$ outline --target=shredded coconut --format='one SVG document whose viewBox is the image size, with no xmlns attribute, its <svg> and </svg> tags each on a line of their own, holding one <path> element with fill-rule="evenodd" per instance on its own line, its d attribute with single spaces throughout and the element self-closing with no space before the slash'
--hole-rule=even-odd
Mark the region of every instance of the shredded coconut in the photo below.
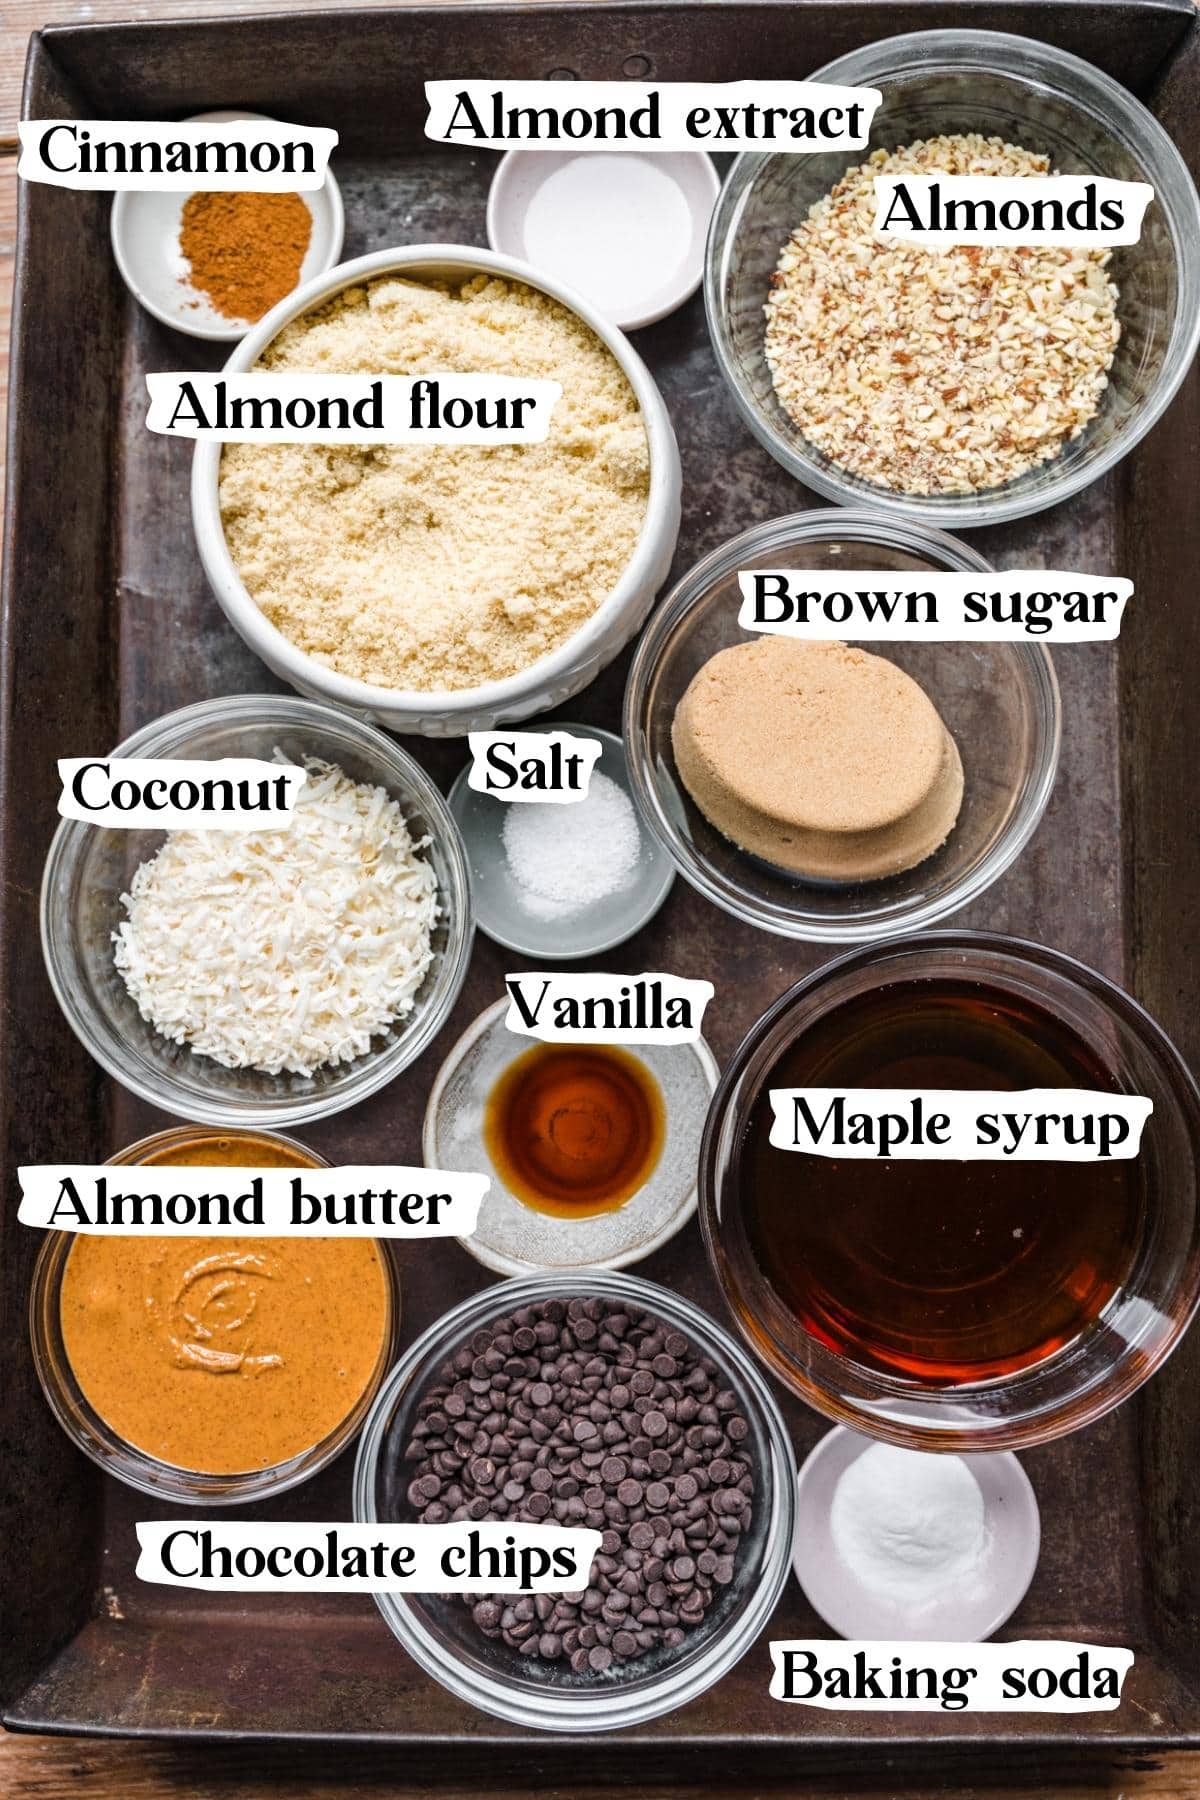
<svg viewBox="0 0 1200 1800">
<path fill-rule="evenodd" d="M 611 895 L 630 882 L 640 854 L 641 837 L 630 797 L 614 782 L 597 770 L 592 773 L 586 797 L 570 804 L 531 802 L 509 805 L 501 836 L 509 869 L 530 914 L 542 919 L 565 918 Z"/>
<path fill-rule="evenodd" d="M 400 807 L 381 787 L 353 782 L 336 766 L 311 759 L 288 828 L 240 832 L 191 830 L 171 832 L 155 856 L 140 866 L 122 903 L 128 915 L 113 934 L 116 966 L 142 1016 L 164 1036 L 228 1067 L 310 1075 L 322 1065 L 347 1062 L 367 1052 L 373 1039 L 409 1013 L 434 956 L 429 936 L 439 913 L 434 873 L 407 829 Z"/>
</svg>

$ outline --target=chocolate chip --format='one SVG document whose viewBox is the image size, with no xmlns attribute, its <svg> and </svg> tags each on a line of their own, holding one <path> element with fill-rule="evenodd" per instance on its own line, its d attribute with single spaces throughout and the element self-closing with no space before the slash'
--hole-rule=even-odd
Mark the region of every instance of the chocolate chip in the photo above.
<svg viewBox="0 0 1200 1800">
<path fill-rule="evenodd" d="M 476 1593 L 467 1600 L 476 1629 L 529 1660 L 568 1663 L 577 1675 L 594 1675 L 660 1647 L 678 1648 L 703 1619 L 717 1589 L 733 1580 L 740 1537 L 750 1522 L 755 1486 L 750 1454 L 731 1450 L 750 1434 L 733 1389 L 721 1388 L 715 1364 L 693 1352 L 686 1337 L 643 1313 L 583 1297 L 536 1303 L 493 1321 L 450 1357 L 420 1401 L 407 1452 L 407 1504 L 420 1520 L 545 1520 L 602 1530 L 601 1546 L 585 1586 L 567 1593 L 508 1598 Z"/>
</svg>

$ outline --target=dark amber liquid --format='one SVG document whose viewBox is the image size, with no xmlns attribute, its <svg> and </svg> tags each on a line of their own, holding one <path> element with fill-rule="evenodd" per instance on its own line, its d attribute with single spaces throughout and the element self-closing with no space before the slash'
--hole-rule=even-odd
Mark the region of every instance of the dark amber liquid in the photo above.
<svg viewBox="0 0 1200 1800">
<path fill-rule="evenodd" d="M 553 1214 L 579 1216 L 617 1209 L 642 1186 L 658 1162 L 664 1135 L 664 1107 L 658 1083 L 642 1061 L 615 1046 L 540 1046 L 532 1049 L 509 1065 L 488 1098 L 483 1135 L 496 1170 L 512 1193 L 537 1210 Z"/>
<path fill-rule="evenodd" d="M 1064 1023 L 1042 1008 L 975 982 L 914 981 L 886 985 L 837 1007 L 778 1058 L 754 1103 L 739 1152 L 738 1189 L 751 1251 L 770 1284 L 807 1331 L 831 1349 L 874 1370 L 937 1384 L 957 1384 L 1003 1375 L 1036 1363 L 1076 1337 L 1102 1310 L 1130 1271 L 1142 1229 L 1145 1200 L 1141 1158 L 1103 1163 L 829 1159 L 771 1147 L 769 1088 L 804 1086 L 998 1090 L 1063 1086 L 1118 1091 L 1112 1072 Z"/>
</svg>

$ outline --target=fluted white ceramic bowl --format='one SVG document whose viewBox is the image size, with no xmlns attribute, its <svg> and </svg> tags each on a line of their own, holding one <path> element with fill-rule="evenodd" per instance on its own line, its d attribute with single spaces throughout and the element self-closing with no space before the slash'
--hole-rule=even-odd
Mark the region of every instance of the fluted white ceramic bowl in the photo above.
<svg viewBox="0 0 1200 1800">
<path fill-rule="evenodd" d="M 575 312 L 611 352 L 632 386 L 642 412 L 650 453 L 650 491 L 642 532 L 619 581 L 589 620 L 560 646 L 513 676 L 464 690 L 424 691 L 383 688 L 340 674 L 302 652 L 267 619 L 242 582 L 225 539 L 219 504 L 220 443 L 198 442 L 192 465 L 192 516 L 199 552 L 212 589 L 231 624 L 269 668 L 302 694 L 340 704 L 397 732 L 443 737 L 522 720 L 560 705 L 588 685 L 640 629 L 669 570 L 679 530 L 681 481 L 679 455 L 669 415 L 653 378 L 628 340 L 575 291 L 514 258 L 468 246 L 420 245 L 385 250 L 344 262 L 293 292 L 247 333 L 228 360 L 226 373 L 246 373 L 284 326 L 348 288 L 392 273 L 416 279 L 463 277 L 482 272 L 518 280 L 554 298 Z"/>
</svg>

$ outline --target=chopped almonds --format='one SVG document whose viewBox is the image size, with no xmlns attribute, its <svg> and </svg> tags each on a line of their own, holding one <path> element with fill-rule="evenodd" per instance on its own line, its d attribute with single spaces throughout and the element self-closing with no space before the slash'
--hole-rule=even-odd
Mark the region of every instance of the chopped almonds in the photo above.
<svg viewBox="0 0 1200 1800">
<path fill-rule="evenodd" d="M 1048 157 L 976 134 L 917 141 L 894 152 L 877 150 L 816 203 L 782 251 L 766 306 L 766 355 L 779 401 L 810 443 L 833 462 L 865 480 L 912 494 L 965 494 L 997 487 L 1056 457 L 1097 413 L 1119 338 L 1118 289 L 1105 273 L 1110 252 L 1046 245 L 962 246 L 939 252 L 874 235 L 876 176 L 923 174 L 1029 176 L 1050 174 Z"/>
</svg>

